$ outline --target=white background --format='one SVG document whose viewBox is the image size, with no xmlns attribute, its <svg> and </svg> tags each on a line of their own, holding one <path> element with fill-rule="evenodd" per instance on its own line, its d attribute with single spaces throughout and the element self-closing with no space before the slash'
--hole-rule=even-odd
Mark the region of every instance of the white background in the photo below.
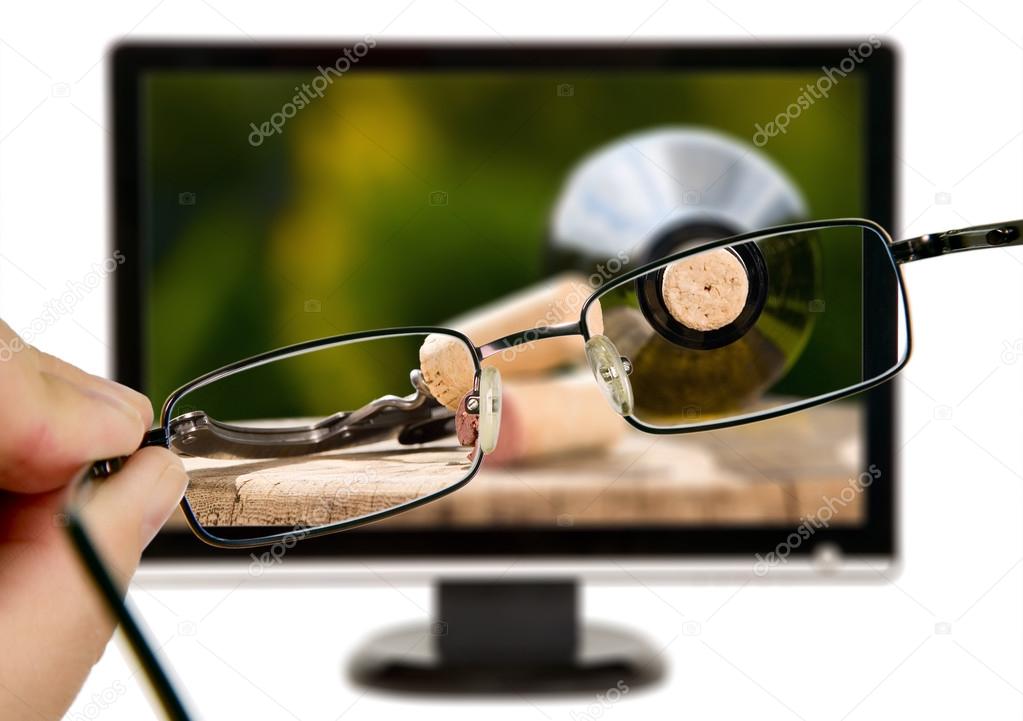
<svg viewBox="0 0 1023 721">
<path fill-rule="evenodd" d="M 208 719 L 369 719 L 401 713 L 448 718 L 554 719 L 656 717 L 852 719 L 905 716 L 939 718 L 1019 718 L 1023 709 L 1023 411 L 1023 249 L 989 251 L 910 265 L 906 270 L 917 347 L 901 384 L 902 572 L 880 583 L 845 586 L 706 584 L 590 586 L 584 601 L 589 618 L 619 621 L 643 632 L 663 650 L 672 672 L 664 687 L 631 693 L 605 709 L 593 698 L 452 702 L 365 695 L 343 682 L 343 658 L 369 631 L 428 617 L 429 586 L 401 586 L 367 575 L 359 586 L 340 580 L 325 587 L 268 590 L 255 584 L 184 590 L 135 588 L 133 596 Z M 799 4 L 638 0 L 599 11 L 591 4 L 378 1 L 349 4 L 288 2 L 259 10 L 235 0 L 148 0 L 104 3 L 5 2 L 0 10 L 0 313 L 15 329 L 26 329 L 69 280 L 80 279 L 107 254 L 107 179 L 106 52 L 121 36 L 232 39 L 359 36 L 472 37 L 505 44 L 529 37 L 673 38 L 804 39 L 886 37 L 901 49 L 903 94 L 897 167 L 900 185 L 898 235 L 1023 216 L 1023 7 L 1021 3 L 893 0 L 881 3 Z M 33 341 L 94 372 L 106 371 L 109 339 L 105 293 L 96 291 Z M 151 713 L 119 650 L 111 646 L 68 718 L 143 719 Z M 89 707 L 91 697 L 118 688 L 111 703 Z"/>
</svg>

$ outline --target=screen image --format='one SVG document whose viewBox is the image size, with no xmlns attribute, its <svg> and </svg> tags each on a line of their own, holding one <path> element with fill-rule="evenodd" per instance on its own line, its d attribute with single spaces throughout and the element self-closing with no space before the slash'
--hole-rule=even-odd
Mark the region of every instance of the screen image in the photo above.
<svg viewBox="0 0 1023 721">
<path fill-rule="evenodd" d="M 866 84 L 852 72 L 817 100 L 806 88 L 819 86 L 820 70 L 543 70 L 361 68 L 357 65 L 325 83 L 316 69 L 153 69 L 140 79 L 139 140 L 142 245 L 149 250 L 140 278 L 144 296 L 142 375 L 145 393 L 158 400 L 200 374 L 244 357 L 315 338 L 387 327 L 452 325 L 480 344 L 533 323 L 577 318 L 586 296 L 648 261 L 707 240 L 800 220 L 867 216 Z M 570 529 L 748 527 L 792 528 L 828 507 L 828 524 L 852 528 L 865 523 L 872 470 L 865 459 L 865 405 L 862 395 L 747 426 L 679 435 L 648 435 L 627 425 L 601 398 L 587 366 L 581 337 L 541 361 L 543 343 L 501 361 L 505 398 L 501 443 L 472 481 L 444 498 L 374 524 L 368 529 Z M 858 242 L 821 237 L 760 248 L 771 280 L 757 326 L 772 343 L 767 361 L 735 343 L 683 355 L 648 346 L 656 336 L 628 324 L 640 313 L 643 289 L 629 286 L 601 297 L 602 327 L 633 360 L 632 383 L 651 423 L 726 410 L 721 399 L 741 395 L 752 407 L 845 385 L 862 374 L 868 263 Z M 359 407 L 382 392 L 407 393 L 421 338 L 401 342 L 401 362 L 367 351 L 269 366 L 247 391 L 224 390 L 245 401 L 232 412 L 315 419 Z M 288 525 L 287 505 L 304 483 L 249 466 L 214 469 L 194 493 L 228 526 Z M 204 403 L 222 403 L 211 386 Z M 449 469 L 466 459 L 442 456 Z M 386 471 L 404 479 L 399 463 Z"/>
</svg>

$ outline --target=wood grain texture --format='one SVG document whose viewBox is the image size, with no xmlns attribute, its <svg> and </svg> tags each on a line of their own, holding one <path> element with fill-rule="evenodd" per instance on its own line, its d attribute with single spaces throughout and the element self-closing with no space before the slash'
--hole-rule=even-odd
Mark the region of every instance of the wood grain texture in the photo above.
<svg viewBox="0 0 1023 721">
<path fill-rule="evenodd" d="M 440 491 L 464 478 L 471 466 L 466 449 L 448 442 L 427 447 L 396 449 L 393 440 L 342 452 L 333 452 L 279 461 L 223 461 L 193 458 L 183 459 L 191 478 L 186 497 L 200 523 L 210 526 L 297 526 L 324 525 L 392 508 Z"/>
<path fill-rule="evenodd" d="M 773 420 L 721 431 L 674 436 L 653 436 L 629 429 L 618 443 L 602 452 L 568 455 L 533 465 L 498 467 L 486 463 L 477 478 L 450 496 L 370 526 L 376 528 L 482 527 L 698 524 L 797 524 L 829 503 L 839 507 L 832 524 L 860 523 L 865 515 L 865 494 L 855 492 L 849 502 L 836 502 L 859 474 L 861 413 L 855 404 L 833 404 Z M 432 493 L 460 479 L 468 464 L 465 449 L 450 445 L 397 455 L 384 448 L 365 446 L 343 454 L 335 453 L 284 468 L 263 462 L 203 462 L 188 492 L 189 501 L 207 523 L 292 526 L 312 520 L 326 523 L 375 512 Z"/>
<path fill-rule="evenodd" d="M 834 404 L 798 414 L 723 431 L 676 435 L 652 436 L 629 428 L 624 438 L 606 453 L 564 457 L 535 466 L 496 468 L 485 464 L 477 478 L 451 496 L 375 524 L 371 528 L 452 527 L 573 526 L 710 524 L 797 525 L 804 517 L 817 515 L 828 502 L 841 507 L 831 522 L 835 524 L 863 522 L 866 494 L 856 493 L 848 503 L 834 503 L 860 474 L 860 414 L 856 406 Z"/>
</svg>

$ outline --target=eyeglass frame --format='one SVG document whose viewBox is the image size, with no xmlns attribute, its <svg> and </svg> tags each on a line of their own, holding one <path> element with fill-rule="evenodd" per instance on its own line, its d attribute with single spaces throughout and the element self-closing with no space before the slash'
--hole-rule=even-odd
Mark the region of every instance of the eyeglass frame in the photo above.
<svg viewBox="0 0 1023 721">
<path fill-rule="evenodd" d="M 475 373 L 474 389 L 478 390 L 482 360 L 501 351 L 541 339 L 576 335 L 591 338 L 585 315 L 594 301 L 601 295 L 652 270 L 692 254 L 755 239 L 829 227 L 863 227 L 878 233 L 890 256 L 897 279 L 906 330 L 906 354 L 896 365 L 876 378 L 848 388 L 754 417 L 722 422 L 714 428 L 740 425 L 788 414 L 854 394 L 886 382 L 904 368 L 912 352 L 909 306 L 900 265 L 905 263 L 967 250 L 1023 245 L 1023 220 L 969 227 L 895 241 L 883 227 L 870 220 L 849 218 L 826 221 L 814 221 L 773 227 L 707 243 L 646 264 L 614 280 L 611 285 L 596 289 L 582 306 L 578 322 L 520 331 L 478 346 L 460 332 L 446 328 L 424 326 L 359 332 L 304 342 L 248 358 L 207 373 L 174 391 L 161 408 L 161 426 L 148 432 L 141 445 L 169 445 L 169 413 L 175 403 L 188 392 L 235 372 L 303 352 L 370 338 L 438 332 L 457 337 L 472 350 Z M 169 721 L 193 721 L 182 698 L 113 579 L 72 502 L 64 516 L 71 541 L 106 604 L 125 635 Z M 482 465 L 483 453 L 478 453 L 471 473 L 458 484 L 397 508 L 310 531 L 305 538 L 343 531 L 430 502 L 467 484 Z M 98 462 L 83 472 L 72 486 L 72 492 L 91 480 L 115 472 L 123 458 Z M 710 426 L 650 428 L 624 416 L 630 423 L 645 432 L 673 434 L 711 430 Z M 198 525 L 185 499 L 181 502 L 194 532 Z M 258 545 L 275 542 L 289 534 L 280 534 Z M 214 543 L 223 547 L 252 547 L 248 545 Z"/>
<path fill-rule="evenodd" d="M 882 226 L 868 219 L 842 218 L 781 225 L 707 242 L 646 263 L 595 289 L 582 304 L 578 320 L 559 324 L 541 325 L 515 332 L 479 345 L 458 330 L 437 326 L 410 326 L 361 331 L 302 342 L 243 359 L 201 375 L 172 392 L 162 406 L 159 426 L 146 433 L 140 447 L 155 446 L 170 448 L 172 410 L 181 399 L 193 391 L 227 377 L 272 362 L 318 350 L 377 338 L 440 334 L 455 338 L 470 352 L 474 373 L 473 392 L 478 392 L 483 361 L 499 353 L 535 342 L 558 337 L 581 336 L 585 343 L 595 336 L 586 319 L 591 307 L 609 292 L 683 258 L 723 247 L 795 233 L 843 227 L 861 228 L 875 233 L 888 254 L 896 280 L 901 317 L 905 331 L 905 353 L 887 370 L 857 384 L 770 410 L 706 423 L 669 427 L 648 425 L 630 413 L 622 416 L 629 424 L 642 432 L 657 435 L 673 435 L 724 429 L 790 414 L 862 392 L 888 381 L 904 368 L 912 353 L 912 335 L 908 302 L 901 266 L 907 262 L 965 250 L 1019 244 L 1023 220 L 968 228 L 920 236 L 895 242 Z M 303 539 L 333 534 L 371 523 L 434 501 L 465 486 L 479 471 L 485 454 L 481 452 L 474 455 L 472 466 L 460 481 L 430 494 L 392 508 L 314 528 L 292 530 L 247 539 L 225 539 L 210 533 L 199 523 L 186 497 L 180 502 L 189 529 L 207 545 L 227 549 L 247 549 L 267 546 L 299 536 Z M 114 472 L 123 458 L 94 463 L 93 476 L 101 477 Z"/>
</svg>

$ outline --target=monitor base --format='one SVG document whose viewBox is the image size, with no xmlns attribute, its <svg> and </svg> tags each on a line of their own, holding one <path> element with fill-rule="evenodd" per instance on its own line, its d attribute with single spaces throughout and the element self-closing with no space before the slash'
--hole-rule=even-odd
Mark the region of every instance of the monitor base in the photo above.
<svg viewBox="0 0 1023 721">
<path fill-rule="evenodd" d="M 658 681 L 663 677 L 664 667 L 655 649 L 626 630 L 587 625 L 582 634 L 582 646 L 574 661 L 549 665 L 506 664 L 494 663 L 465 666 L 444 662 L 434 648 L 429 628 L 425 624 L 385 632 L 374 638 L 356 652 L 349 668 L 350 679 L 359 686 L 391 692 L 437 695 L 572 694 L 598 694 L 627 692 Z"/>
<path fill-rule="evenodd" d="M 576 583 L 506 583 L 462 584 L 441 582 L 436 622 L 386 631 L 369 640 L 356 652 L 349 667 L 349 676 L 356 685 L 379 690 L 430 695 L 578 694 L 618 695 L 658 681 L 664 676 L 664 666 L 658 651 L 635 634 L 623 629 L 579 622 Z"/>
</svg>

